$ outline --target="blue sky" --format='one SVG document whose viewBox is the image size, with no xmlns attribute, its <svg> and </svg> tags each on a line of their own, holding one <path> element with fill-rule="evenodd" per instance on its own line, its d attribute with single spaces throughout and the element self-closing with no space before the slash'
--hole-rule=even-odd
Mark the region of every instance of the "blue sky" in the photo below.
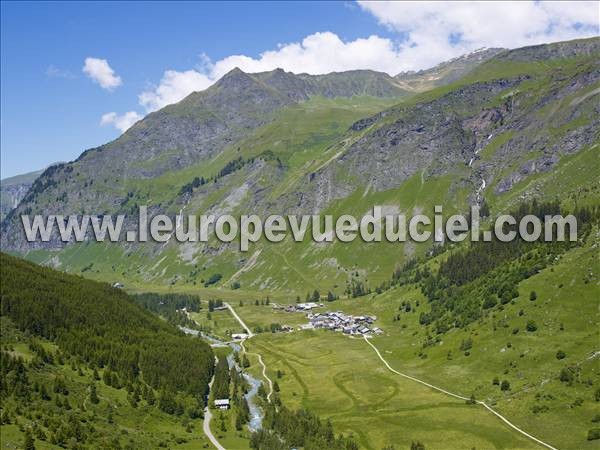
<svg viewBox="0 0 600 450">
<path fill-rule="evenodd" d="M 395 74 L 403 70 L 422 68 L 482 46 L 515 46 L 598 34 L 596 12 L 599 3 L 593 2 L 580 13 L 572 13 L 573 8 L 544 7 L 541 21 L 539 4 L 531 3 L 518 14 L 526 17 L 506 17 L 514 32 L 499 41 L 493 30 L 483 32 L 481 26 L 473 26 L 473 14 L 479 15 L 484 22 L 498 16 L 498 11 L 477 4 L 465 9 L 442 3 L 388 4 L 339 2 L 189 3 L 130 2 L 100 3 L 1 2 L 1 178 L 41 168 L 53 162 L 74 159 L 84 150 L 114 139 L 135 120 L 151 111 L 178 100 L 193 90 L 204 89 L 236 65 L 249 72 L 281 67 L 296 72 L 322 73 L 355 68 L 370 68 Z M 100 71 L 83 72 L 85 58 L 93 58 Z M 505 4 L 504 12 L 515 10 L 515 4 Z"/>
</svg>

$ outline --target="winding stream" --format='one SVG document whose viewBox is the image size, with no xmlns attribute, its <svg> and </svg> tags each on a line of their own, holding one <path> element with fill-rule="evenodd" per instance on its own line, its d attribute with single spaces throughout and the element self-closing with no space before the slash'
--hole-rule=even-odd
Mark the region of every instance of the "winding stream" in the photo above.
<svg viewBox="0 0 600 450">
<path fill-rule="evenodd" d="M 242 372 L 242 375 L 251 388 L 248 391 L 244 396 L 248 404 L 250 414 L 249 427 L 251 431 L 256 431 L 260 429 L 262 425 L 263 415 L 262 411 L 253 399 L 255 399 L 262 381 L 255 378 L 246 372 Z M 228 363 L 230 368 L 235 367 L 239 372 L 241 369 L 235 361 L 233 354 L 227 356 Z M 239 352 L 242 348 L 237 344 L 231 342 L 231 346 L 235 352 Z"/>
<path fill-rule="evenodd" d="M 246 393 L 244 397 L 248 403 L 250 414 L 250 419 L 248 425 L 251 431 L 255 431 L 259 430 L 262 426 L 263 417 L 264 417 L 263 413 L 259 406 L 256 404 L 254 400 L 258 392 L 259 387 L 263 382 L 249 375 L 248 373 L 244 372 L 243 375 L 246 380 L 250 386 L 250 390 Z"/>
<path fill-rule="evenodd" d="M 262 381 L 253 377 L 248 372 L 242 372 L 242 375 L 249 385 L 251 387 L 244 396 L 248 404 L 250 415 L 248 426 L 251 431 L 256 431 L 261 428 L 264 415 L 261 409 L 256 402 L 257 393 Z M 203 339 L 207 340 L 212 347 L 221 347 L 230 346 L 237 354 L 241 349 L 240 345 L 234 342 L 225 342 L 203 333 L 189 328 L 180 326 L 179 328 L 185 333 L 191 335 L 201 335 Z M 235 361 L 233 354 L 229 354 L 227 358 L 229 367 L 235 367 L 239 372 L 241 369 Z"/>
</svg>

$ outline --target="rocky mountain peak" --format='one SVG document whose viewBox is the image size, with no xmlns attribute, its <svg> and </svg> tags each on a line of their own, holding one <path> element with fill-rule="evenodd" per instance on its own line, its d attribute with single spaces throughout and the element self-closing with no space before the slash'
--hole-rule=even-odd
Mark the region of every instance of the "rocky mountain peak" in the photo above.
<svg viewBox="0 0 600 450">
<path fill-rule="evenodd" d="M 252 76 L 246 73 L 236 66 L 235 68 L 226 73 L 223 77 L 219 79 L 215 85 L 217 87 L 227 89 L 237 89 L 250 86 L 249 85 L 257 83 Z"/>
</svg>

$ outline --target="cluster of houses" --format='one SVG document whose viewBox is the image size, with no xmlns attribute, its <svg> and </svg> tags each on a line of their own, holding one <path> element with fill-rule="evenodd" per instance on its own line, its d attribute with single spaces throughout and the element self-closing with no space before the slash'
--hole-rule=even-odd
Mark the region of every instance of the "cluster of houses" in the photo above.
<svg viewBox="0 0 600 450">
<path fill-rule="evenodd" d="M 339 311 L 335 312 L 317 313 L 314 314 L 310 313 L 307 316 L 309 320 L 309 324 L 301 327 L 305 329 L 312 328 L 322 328 L 340 332 L 351 335 L 362 335 L 381 334 L 384 332 L 379 327 L 371 327 L 377 318 L 373 316 L 357 316 L 347 315 Z"/>
<path fill-rule="evenodd" d="M 278 305 L 272 306 L 276 309 L 283 309 L 287 312 L 304 312 L 309 311 L 316 308 L 323 307 L 323 303 L 308 302 L 306 303 L 300 303 L 289 305 L 282 307 Z"/>
<path fill-rule="evenodd" d="M 312 310 L 325 307 L 323 303 L 310 302 L 287 305 L 272 304 L 273 309 L 281 309 L 287 312 L 301 312 L 306 313 L 309 323 L 299 326 L 301 330 L 320 328 L 341 332 L 350 335 L 365 335 L 382 334 L 383 330 L 373 325 L 376 320 L 376 316 L 370 316 L 366 315 L 360 316 L 354 316 L 345 314 L 340 311 L 317 313 Z M 284 326 L 281 331 L 292 331 L 291 327 Z"/>
</svg>

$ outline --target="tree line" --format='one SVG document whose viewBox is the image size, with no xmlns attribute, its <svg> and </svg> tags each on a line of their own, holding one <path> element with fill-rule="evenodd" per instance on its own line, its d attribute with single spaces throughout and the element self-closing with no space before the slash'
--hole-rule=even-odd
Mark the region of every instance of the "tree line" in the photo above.
<svg viewBox="0 0 600 450">
<path fill-rule="evenodd" d="M 276 406 L 268 403 L 265 407 L 265 417 L 263 421 L 263 427 L 252 435 L 250 443 L 251 448 L 259 450 L 280 450 L 292 448 L 303 448 L 307 450 L 319 450 L 323 449 L 336 450 L 358 450 L 358 446 L 354 440 L 340 435 L 336 436 L 330 421 L 323 421 L 313 413 L 305 409 L 291 410 L 280 404 Z"/>
<path fill-rule="evenodd" d="M 202 309 L 200 297 L 195 295 L 171 293 L 167 294 L 151 293 L 136 294 L 132 296 L 135 302 L 144 308 L 162 317 L 172 324 L 178 326 L 182 326 L 190 328 L 197 328 L 196 322 L 189 318 L 184 309 L 188 312 L 198 312 Z"/>
<path fill-rule="evenodd" d="M 424 263 L 426 258 L 412 258 L 402 266 L 395 269 L 390 280 L 377 288 L 377 294 L 398 285 L 417 284 L 430 303 L 430 311 L 420 313 L 420 323 L 424 325 L 433 324 L 437 333 L 442 333 L 454 327 L 460 328 L 478 319 L 495 306 L 509 303 L 519 296 L 517 287 L 520 282 L 534 275 L 553 262 L 557 256 L 576 246 L 582 245 L 592 228 L 600 222 L 600 205 L 578 207 L 571 211 L 564 210 L 557 201 L 543 202 L 534 200 L 519 205 L 511 214 L 518 222 L 526 215 L 533 215 L 541 219 L 542 225 L 541 239 L 531 242 L 524 241 L 517 233 L 517 238 L 510 242 L 500 242 L 494 235 L 491 241 L 480 240 L 461 246 L 451 243 L 434 247 L 429 256 L 448 253 L 447 257 L 442 258 L 438 270 L 432 269 Z M 578 242 L 542 242 L 544 234 L 543 218 L 547 215 L 553 216 L 558 214 L 565 216 L 572 213 L 576 218 L 578 226 Z"/>
</svg>

